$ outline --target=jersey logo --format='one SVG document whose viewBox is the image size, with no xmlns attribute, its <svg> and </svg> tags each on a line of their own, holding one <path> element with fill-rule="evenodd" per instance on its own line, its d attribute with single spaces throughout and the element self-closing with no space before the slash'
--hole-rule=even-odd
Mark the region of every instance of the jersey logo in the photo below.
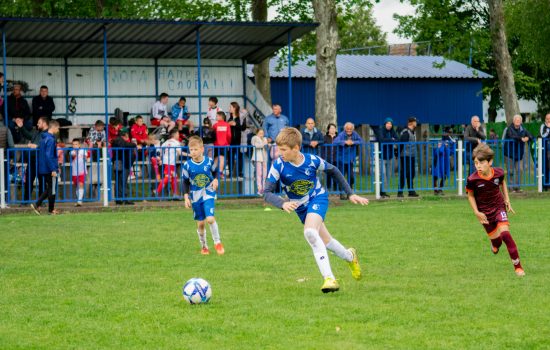
<svg viewBox="0 0 550 350">
<path fill-rule="evenodd" d="M 314 204 L 312 207 L 312 209 L 316 211 L 319 210 L 319 205 L 318 204 Z"/>
<path fill-rule="evenodd" d="M 205 187 L 209 184 L 210 180 L 208 176 L 204 174 L 198 174 L 193 180 L 194 184 L 198 187 L 204 188 Z"/>
<path fill-rule="evenodd" d="M 499 185 L 499 180 L 500 179 L 496 178 L 495 177 L 494 182 L 496 185 Z"/>
<path fill-rule="evenodd" d="M 208 166 L 204 166 L 204 171 L 207 172 L 208 170 Z"/>
<path fill-rule="evenodd" d="M 481 184 L 476 187 L 482 187 L 486 186 L 483 184 Z"/>
<path fill-rule="evenodd" d="M 305 171 L 305 175 L 310 176 L 311 174 L 311 173 L 310 169 L 306 169 Z"/>
<path fill-rule="evenodd" d="M 302 196 L 306 195 L 312 189 L 314 185 L 312 181 L 306 180 L 297 180 L 292 183 L 289 187 L 289 191 L 297 195 Z"/>
</svg>

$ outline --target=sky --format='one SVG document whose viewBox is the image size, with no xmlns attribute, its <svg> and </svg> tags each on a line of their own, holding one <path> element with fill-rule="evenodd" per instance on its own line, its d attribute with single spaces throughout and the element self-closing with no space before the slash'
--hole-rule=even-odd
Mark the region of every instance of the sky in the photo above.
<svg viewBox="0 0 550 350">
<path fill-rule="evenodd" d="M 373 5 L 373 13 L 377 23 L 387 35 L 387 40 L 389 44 L 393 44 L 409 42 L 411 41 L 407 39 L 398 37 L 393 31 L 398 25 L 397 21 L 393 19 L 393 14 L 397 13 L 401 15 L 410 15 L 414 14 L 414 7 L 407 3 L 402 3 L 398 0 L 381 0 Z"/>
</svg>

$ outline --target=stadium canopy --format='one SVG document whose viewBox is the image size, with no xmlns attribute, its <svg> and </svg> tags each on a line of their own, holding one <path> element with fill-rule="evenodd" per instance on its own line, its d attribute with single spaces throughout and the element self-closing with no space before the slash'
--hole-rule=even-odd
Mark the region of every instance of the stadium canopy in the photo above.
<svg viewBox="0 0 550 350">
<path fill-rule="evenodd" d="M 289 46 L 288 57 L 290 62 L 290 43 L 318 27 L 316 23 L 243 22 L 214 21 L 210 22 L 176 20 L 172 21 L 157 20 L 42 18 L 12 18 L 0 17 L 0 28 L 2 32 L 2 50 L 4 75 L 6 71 L 6 57 L 21 57 L 104 58 L 105 112 L 108 119 L 107 104 L 108 58 L 196 58 L 200 80 L 200 59 L 242 59 L 244 68 L 246 63 L 258 63 L 271 56 L 282 47 Z M 291 84 L 291 67 L 289 63 L 289 87 Z M 8 89 L 4 88 L 5 97 Z"/>
</svg>

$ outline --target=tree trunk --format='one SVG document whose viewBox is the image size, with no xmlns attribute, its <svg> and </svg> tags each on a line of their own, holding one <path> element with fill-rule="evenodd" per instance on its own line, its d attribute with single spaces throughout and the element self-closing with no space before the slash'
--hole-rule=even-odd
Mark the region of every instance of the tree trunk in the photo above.
<svg viewBox="0 0 550 350">
<path fill-rule="evenodd" d="M 270 57 L 258 64 L 255 64 L 253 70 L 254 75 L 255 79 L 255 84 L 267 103 L 270 104 L 272 103 L 271 97 L 270 78 L 270 72 L 269 67 Z M 255 21 L 263 22 L 267 21 L 268 13 L 268 7 L 267 0 L 252 0 L 252 20 Z"/>
<path fill-rule="evenodd" d="M 510 54 L 509 54 L 505 29 L 503 5 L 502 0 L 488 0 L 490 20 L 490 25 L 493 53 L 494 55 L 500 90 L 506 115 L 506 120 L 508 124 L 512 122 L 513 116 L 520 113 L 515 86 L 513 71 Z"/>
<path fill-rule="evenodd" d="M 337 69 L 336 68 L 336 55 L 340 45 L 338 33 L 337 20 L 337 16 L 335 0 L 313 0 L 313 4 L 315 19 L 320 24 L 316 31 L 316 83 L 315 104 L 317 127 L 324 131 L 328 123 L 337 123 L 336 104 Z"/>
</svg>

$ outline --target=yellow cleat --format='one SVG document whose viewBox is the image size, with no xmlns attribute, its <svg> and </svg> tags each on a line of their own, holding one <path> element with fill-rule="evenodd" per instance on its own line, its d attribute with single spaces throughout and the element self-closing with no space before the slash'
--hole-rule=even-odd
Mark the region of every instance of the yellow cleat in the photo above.
<svg viewBox="0 0 550 350">
<path fill-rule="evenodd" d="M 352 274 L 352 277 L 356 280 L 360 280 L 362 276 L 361 269 L 358 259 L 358 256 L 355 248 L 349 248 L 348 250 L 351 252 L 353 257 L 351 262 L 348 263 Z"/>
<path fill-rule="evenodd" d="M 321 288 L 322 292 L 324 293 L 335 292 L 339 290 L 339 285 L 336 279 L 330 278 L 332 277 L 329 277 L 325 278 L 324 282 Z"/>
</svg>

